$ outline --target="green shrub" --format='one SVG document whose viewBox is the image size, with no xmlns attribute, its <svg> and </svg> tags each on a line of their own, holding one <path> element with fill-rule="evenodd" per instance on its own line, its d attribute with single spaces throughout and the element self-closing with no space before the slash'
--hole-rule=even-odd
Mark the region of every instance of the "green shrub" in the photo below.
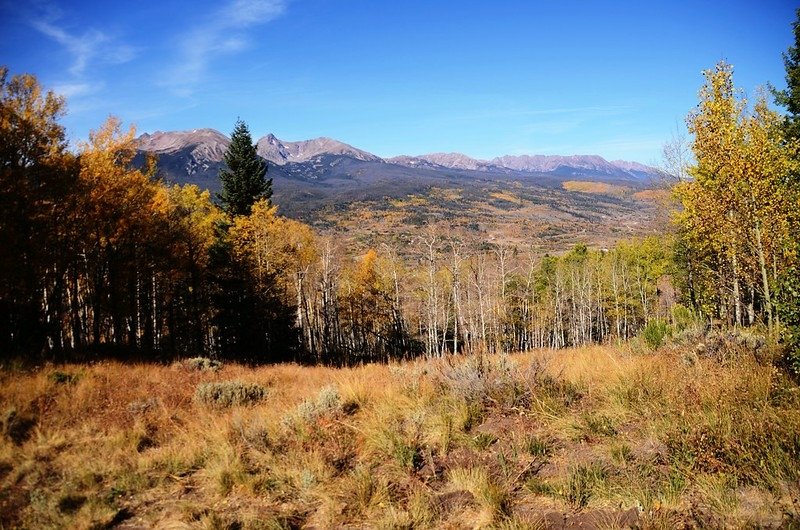
<svg viewBox="0 0 800 530">
<path fill-rule="evenodd" d="M 800 380 L 800 344 L 790 344 L 786 349 L 784 356 L 782 361 L 786 368 L 795 379 Z M 800 335 L 800 329 L 796 332 L 791 332 L 794 334 Z"/>
<path fill-rule="evenodd" d="M 654 319 L 647 322 L 641 333 L 642 338 L 651 349 L 657 349 L 662 345 L 670 330 L 667 322 L 660 319 Z"/>
<path fill-rule="evenodd" d="M 790 373 L 796 380 L 800 380 L 800 305 L 797 301 L 800 297 L 800 268 L 793 266 L 780 276 L 775 293 L 777 313 L 783 325 L 781 339 L 785 346 L 785 351 L 783 363 Z"/>
<path fill-rule="evenodd" d="M 245 383 L 237 381 L 225 381 L 227 382 L 209 383 L 203 383 L 197 386 L 195 396 L 196 400 L 202 403 L 219 407 L 223 407 L 252 404 L 265 398 L 267 394 L 267 389 L 260 385 L 252 383 Z"/>
<path fill-rule="evenodd" d="M 605 482 L 607 475 L 606 471 L 599 464 L 592 464 L 588 465 L 580 465 L 572 469 L 563 491 L 564 498 L 573 508 L 578 509 L 586 507 L 593 493 L 597 486 Z"/>
<path fill-rule="evenodd" d="M 204 357 L 197 357 L 193 358 L 190 358 L 185 361 L 186 366 L 192 370 L 217 372 L 222 366 L 222 362 L 220 361 Z"/>
<path fill-rule="evenodd" d="M 695 313 L 690 309 L 680 304 L 676 304 L 671 308 L 672 324 L 675 331 L 679 333 L 690 328 L 697 327 L 700 322 Z"/>
<path fill-rule="evenodd" d="M 551 441 L 532 435 L 525 440 L 524 445 L 527 452 L 532 456 L 539 458 L 547 458 L 553 453 L 553 444 Z"/>
<path fill-rule="evenodd" d="M 48 375 L 48 379 L 54 383 L 59 385 L 66 384 L 74 384 L 79 379 L 79 375 L 70 373 L 63 372 L 59 370 L 55 370 Z"/>
</svg>

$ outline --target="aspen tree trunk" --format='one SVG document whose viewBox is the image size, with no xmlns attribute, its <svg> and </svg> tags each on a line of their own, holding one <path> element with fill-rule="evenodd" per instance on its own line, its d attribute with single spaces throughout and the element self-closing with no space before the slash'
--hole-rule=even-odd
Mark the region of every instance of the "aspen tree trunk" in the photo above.
<svg viewBox="0 0 800 530">
<path fill-rule="evenodd" d="M 423 239 L 423 243 L 427 248 L 427 254 L 426 258 L 428 264 L 426 293 L 427 297 L 426 304 L 427 321 L 426 346 L 426 352 L 428 357 L 432 357 L 437 353 L 438 339 L 438 296 L 436 287 L 435 253 L 436 235 Z"/>
<path fill-rule="evenodd" d="M 738 327 L 742 321 L 742 313 L 740 289 L 738 260 L 736 244 L 735 234 L 732 230 L 731 237 L 731 254 L 733 303 L 734 311 L 734 326 Z M 728 219 L 732 224 L 734 221 L 734 214 L 733 210 L 728 210 Z"/>
<path fill-rule="evenodd" d="M 475 353 L 479 347 L 478 340 L 479 339 L 478 334 L 479 325 L 478 316 L 475 304 L 476 295 L 471 286 L 475 288 L 475 283 L 474 281 L 467 284 L 466 289 L 466 304 L 468 309 L 467 316 L 469 324 L 469 328 L 467 336 L 470 352 Z M 470 266 L 471 269 L 474 274 L 474 266 Z"/>
<path fill-rule="evenodd" d="M 738 261 L 735 251 L 732 256 L 732 294 L 734 306 L 734 326 L 737 327 L 740 325 L 742 318 L 742 313 L 738 266 Z"/>
<path fill-rule="evenodd" d="M 628 280 L 628 276 L 626 273 L 626 268 L 623 264 L 621 271 L 622 275 L 623 293 L 624 297 L 623 302 L 623 313 L 624 311 L 623 319 L 624 339 L 629 339 L 629 305 L 628 301 L 630 297 L 630 286 Z"/>
<path fill-rule="evenodd" d="M 619 289 L 617 281 L 617 277 L 616 256 L 613 263 L 612 261 L 612 288 L 614 296 L 615 314 L 615 323 L 616 335 L 618 341 L 621 336 L 620 304 L 619 301 Z"/>
<path fill-rule="evenodd" d="M 442 323 L 442 333 L 441 340 L 439 344 L 439 354 L 441 358 L 445 355 L 447 339 L 446 338 L 450 314 L 450 303 L 448 303 L 446 297 L 443 301 L 444 308 L 443 311 L 444 311 Z"/>
<path fill-rule="evenodd" d="M 464 329 L 463 322 L 463 314 L 461 304 L 461 296 L 460 273 L 462 259 L 457 246 L 453 243 L 452 247 L 453 263 L 452 275 L 453 273 L 452 292 L 454 312 L 453 353 L 458 353 L 459 349 L 459 334 Z"/>
<path fill-rule="evenodd" d="M 484 306 L 484 296 L 482 282 L 482 274 L 476 280 L 478 300 L 479 317 L 481 328 L 482 349 L 487 349 L 486 322 Z"/>
<path fill-rule="evenodd" d="M 67 292 L 71 314 L 71 332 L 70 345 L 73 350 L 83 346 L 83 328 L 81 316 L 80 306 L 78 277 L 78 273 L 73 266 L 69 276 L 69 287 Z"/>
<path fill-rule="evenodd" d="M 647 322 L 649 319 L 648 302 L 647 303 L 646 289 L 641 268 L 638 262 L 636 265 L 636 277 L 637 285 L 639 289 L 640 300 L 642 307 L 644 322 Z"/>
<path fill-rule="evenodd" d="M 761 224 L 759 220 L 756 220 L 755 226 L 755 230 L 758 258 L 759 265 L 761 272 L 762 285 L 765 301 L 765 308 L 767 313 L 769 334 L 773 335 L 773 311 L 767 270 L 762 239 L 761 228 Z"/>
</svg>

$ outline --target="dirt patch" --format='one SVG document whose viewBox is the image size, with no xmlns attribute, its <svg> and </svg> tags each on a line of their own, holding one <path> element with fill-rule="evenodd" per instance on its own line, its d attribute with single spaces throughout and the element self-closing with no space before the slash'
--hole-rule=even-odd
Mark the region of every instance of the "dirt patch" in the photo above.
<svg viewBox="0 0 800 530">
<path fill-rule="evenodd" d="M 772 495 L 755 487 L 747 487 L 740 489 L 737 493 L 737 499 L 739 503 L 738 511 L 741 515 L 743 525 L 756 528 L 778 528 L 783 527 L 784 519 L 781 512 L 788 513 L 787 507 L 781 506 L 781 502 Z"/>
<path fill-rule="evenodd" d="M 445 513 L 450 513 L 471 506 L 475 505 L 476 500 L 473 494 L 467 491 L 461 490 L 440 494 L 437 499 L 441 511 Z"/>
<path fill-rule="evenodd" d="M 634 508 L 626 510 L 615 510 L 605 509 L 591 510 L 575 513 L 568 513 L 552 511 L 544 512 L 538 511 L 534 508 L 529 510 L 523 507 L 517 513 L 518 517 L 522 520 L 533 525 L 537 525 L 549 530 L 570 530 L 574 529 L 591 530 L 596 530 L 612 528 L 626 529 L 639 527 L 640 518 L 638 510 Z"/>
<path fill-rule="evenodd" d="M 659 463 L 665 462 L 668 455 L 669 449 L 664 443 L 654 439 L 647 439 L 632 448 L 631 455 L 636 461 Z"/>
<path fill-rule="evenodd" d="M 19 522 L 19 516 L 24 508 L 28 505 L 29 499 L 29 493 L 26 489 L 18 487 L 0 489 L 0 528 L 16 528 Z"/>
<path fill-rule="evenodd" d="M 510 415 L 490 414 L 475 430 L 476 433 L 483 433 L 495 435 L 500 439 L 508 439 L 508 433 L 522 434 L 535 432 L 539 424 L 529 417 L 518 415 Z"/>
</svg>

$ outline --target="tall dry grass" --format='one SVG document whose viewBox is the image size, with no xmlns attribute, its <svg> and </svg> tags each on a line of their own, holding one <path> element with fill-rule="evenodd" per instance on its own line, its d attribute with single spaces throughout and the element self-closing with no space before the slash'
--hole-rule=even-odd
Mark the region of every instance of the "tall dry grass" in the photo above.
<svg viewBox="0 0 800 530">
<path fill-rule="evenodd" d="M 32 372 L 0 371 L 0 410 L 3 430 L 0 452 L 0 528 L 101 528 L 125 521 L 147 527 L 180 528 L 269 528 L 355 526 L 398 528 L 481 527 L 526 528 L 545 524 L 555 513 L 579 523 L 613 520 L 642 527 L 776 525 L 797 523 L 800 452 L 800 391 L 783 373 L 747 354 L 724 364 L 677 347 L 654 354 L 633 353 L 628 347 L 596 347 L 498 357 L 462 358 L 339 369 L 285 365 L 257 368 L 232 365 L 205 371 L 181 362 L 170 366 L 109 364 L 45 366 Z M 252 400 L 209 404 L 196 393 L 201 384 L 228 382 L 266 389 Z"/>
</svg>

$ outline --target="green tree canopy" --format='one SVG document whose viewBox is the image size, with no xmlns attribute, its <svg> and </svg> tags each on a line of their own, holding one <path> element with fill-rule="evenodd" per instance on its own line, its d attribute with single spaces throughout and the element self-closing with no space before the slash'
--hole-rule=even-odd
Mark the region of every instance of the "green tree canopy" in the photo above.
<svg viewBox="0 0 800 530">
<path fill-rule="evenodd" d="M 223 210 L 232 217 L 249 215 L 255 202 L 262 199 L 269 201 L 272 194 L 272 179 L 266 179 L 267 164 L 257 153 L 247 126 L 240 118 L 236 123 L 231 138 L 231 142 L 224 156 L 225 168 L 219 173 L 222 184 L 222 192 L 219 196 Z"/>
<path fill-rule="evenodd" d="M 785 119 L 786 137 L 800 139 L 800 8 L 796 12 L 798 17 L 793 24 L 794 45 L 789 47 L 783 56 L 786 73 L 785 80 L 786 78 L 787 88 L 781 91 L 773 90 L 776 102 L 787 109 L 788 113 Z"/>
</svg>

